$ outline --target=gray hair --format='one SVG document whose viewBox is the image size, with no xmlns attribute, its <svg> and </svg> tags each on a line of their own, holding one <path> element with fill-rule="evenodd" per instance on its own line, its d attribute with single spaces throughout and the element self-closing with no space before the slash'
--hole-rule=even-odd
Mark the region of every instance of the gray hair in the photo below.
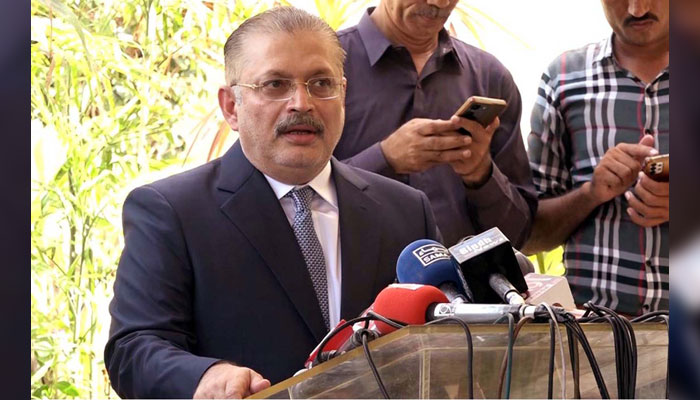
<svg viewBox="0 0 700 400">
<path fill-rule="evenodd" d="M 292 7 L 276 7 L 247 19 L 229 36 L 224 47 L 226 84 L 230 85 L 237 83 L 245 61 L 245 43 L 247 38 L 253 34 L 262 33 L 270 34 L 283 32 L 288 34 L 304 31 L 317 33 L 331 44 L 334 52 L 334 64 L 342 74 L 345 57 L 345 53 L 338 39 L 336 32 L 323 20 L 305 11 Z"/>
</svg>

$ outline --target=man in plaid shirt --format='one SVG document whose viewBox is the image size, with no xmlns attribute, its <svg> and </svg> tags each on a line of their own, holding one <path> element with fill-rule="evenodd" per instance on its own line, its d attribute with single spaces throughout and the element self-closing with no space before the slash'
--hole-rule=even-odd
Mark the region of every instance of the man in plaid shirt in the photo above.
<svg viewBox="0 0 700 400">
<path fill-rule="evenodd" d="M 614 33 L 605 40 L 562 54 L 543 73 L 531 119 L 532 131 L 529 136 L 529 155 L 535 185 L 539 193 L 539 205 L 531 236 L 524 249 L 528 253 L 544 251 L 565 243 L 564 259 L 570 284 L 577 304 L 589 301 L 632 315 L 659 309 L 668 309 L 669 271 L 669 184 L 652 180 L 641 171 L 645 157 L 669 153 L 669 0 L 602 0 L 602 6 Z"/>
</svg>

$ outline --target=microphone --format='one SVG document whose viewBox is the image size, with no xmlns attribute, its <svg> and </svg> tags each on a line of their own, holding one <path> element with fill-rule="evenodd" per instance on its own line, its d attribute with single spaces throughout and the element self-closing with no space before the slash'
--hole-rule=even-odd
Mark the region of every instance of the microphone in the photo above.
<svg viewBox="0 0 700 400">
<path fill-rule="evenodd" d="M 373 305 L 373 311 L 378 314 L 384 317 L 412 325 L 421 325 L 426 323 L 426 312 L 431 304 L 440 303 L 449 303 L 448 299 L 442 291 L 433 286 L 418 284 L 406 284 L 400 283 L 389 285 L 378 294 Z M 382 335 L 390 333 L 397 329 L 381 321 L 376 321 L 377 330 Z"/>
<path fill-rule="evenodd" d="M 432 286 L 417 284 L 391 284 L 380 292 L 372 305 L 363 312 L 360 317 L 366 316 L 371 310 L 380 315 L 406 323 L 419 325 L 425 323 L 425 311 L 431 303 L 447 303 L 448 299 L 442 291 Z M 320 354 L 320 344 L 313 350 L 305 364 L 305 368 L 310 368 L 336 357 L 361 345 L 363 332 L 368 332 L 373 339 L 397 329 L 381 321 L 370 321 L 368 328 L 364 328 L 366 322 L 361 321 L 343 329 L 324 346 L 324 350 Z M 340 327 L 345 321 L 341 322 L 336 328 Z"/>
<path fill-rule="evenodd" d="M 438 242 L 427 239 L 422 239 L 413 242 L 406 246 L 400 254 L 397 260 L 396 269 L 397 278 L 399 283 L 414 283 L 434 286 L 440 289 L 447 297 L 449 301 L 459 303 L 471 302 L 472 294 L 458 265 L 451 256 L 447 248 Z"/>
<path fill-rule="evenodd" d="M 462 272 L 467 281 L 470 282 L 473 293 L 474 303 L 496 303 L 505 302 L 509 304 L 524 304 L 524 300 L 520 294 L 526 292 L 528 288 L 521 270 L 529 268 L 525 261 L 530 262 L 526 258 L 519 263 L 514 251 L 508 239 L 498 228 L 496 227 L 462 241 L 449 248 L 450 253 L 459 265 Z"/>
<path fill-rule="evenodd" d="M 527 274 L 531 273 L 535 273 L 535 269 L 533 264 L 527 256 L 521 252 L 514 248 L 513 247 L 513 251 L 516 257 L 517 262 L 523 275 L 527 276 Z"/>
<path fill-rule="evenodd" d="M 466 323 L 485 324 L 491 324 L 500 321 L 505 321 L 504 317 L 509 314 L 515 316 L 515 321 L 528 316 L 536 320 L 546 319 L 550 317 L 546 307 L 537 305 L 511 304 L 460 304 L 446 303 L 442 304 L 434 304 L 430 305 L 427 311 L 427 321 L 448 317 L 456 318 Z M 560 311 L 559 307 L 552 307 Z"/>
<path fill-rule="evenodd" d="M 535 319 L 546 319 L 550 317 L 545 306 L 539 306 L 519 304 L 459 304 L 448 302 L 444 294 L 437 288 L 425 285 L 418 285 L 392 284 L 379 293 L 374 304 L 374 312 L 384 317 L 413 325 L 421 325 L 433 320 L 445 317 L 457 318 L 467 323 L 492 323 L 500 321 L 508 314 L 512 314 L 516 321 L 525 316 L 529 316 Z M 397 329 L 377 320 L 377 328 L 381 335 L 389 333 Z"/>
</svg>

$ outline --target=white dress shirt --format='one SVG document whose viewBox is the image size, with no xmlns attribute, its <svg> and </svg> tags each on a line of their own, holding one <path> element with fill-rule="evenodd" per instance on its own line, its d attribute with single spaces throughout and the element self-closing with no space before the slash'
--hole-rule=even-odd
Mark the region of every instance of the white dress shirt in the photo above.
<svg viewBox="0 0 700 400">
<path fill-rule="evenodd" d="M 295 211 L 293 199 L 284 196 L 294 188 L 309 186 L 315 191 L 310 206 L 314 228 L 322 248 L 326 263 L 327 283 L 328 287 L 329 323 L 331 330 L 337 325 L 340 319 L 341 285 L 341 253 L 339 235 L 339 213 L 336 189 L 332 177 L 330 160 L 318 175 L 305 185 L 291 185 L 280 182 L 268 176 L 264 175 L 278 198 L 291 226 L 293 226 Z"/>
</svg>

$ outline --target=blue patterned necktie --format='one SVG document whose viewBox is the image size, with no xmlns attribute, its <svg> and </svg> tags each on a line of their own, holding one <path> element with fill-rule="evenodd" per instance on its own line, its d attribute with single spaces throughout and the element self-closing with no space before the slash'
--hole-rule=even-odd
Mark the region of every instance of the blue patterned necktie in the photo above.
<svg viewBox="0 0 700 400">
<path fill-rule="evenodd" d="M 327 329 L 329 326 L 329 317 L 328 294 L 325 257 L 314 227 L 311 213 L 310 204 L 314 191 L 311 187 L 307 186 L 297 189 L 293 189 L 284 196 L 290 197 L 294 200 L 295 212 L 293 225 L 293 229 L 308 269 L 324 319 Z"/>
</svg>

